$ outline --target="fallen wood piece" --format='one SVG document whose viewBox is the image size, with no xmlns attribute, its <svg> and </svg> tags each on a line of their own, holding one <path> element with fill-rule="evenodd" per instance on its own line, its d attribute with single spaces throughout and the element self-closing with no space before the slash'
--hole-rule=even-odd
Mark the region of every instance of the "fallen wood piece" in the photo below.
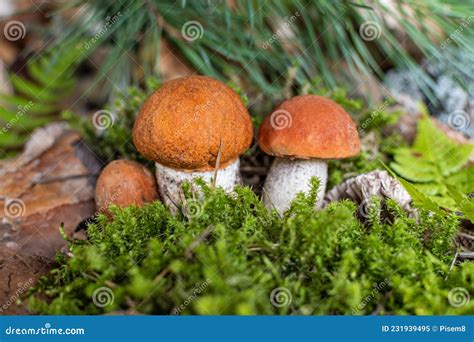
<svg viewBox="0 0 474 342">
<path fill-rule="evenodd" d="M 101 165 L 91 150 L 83 143 L 78 133 L 67 129 L 63 123 L 55 123 L 35 131 L 26 145 L 23 153 L 13 159 L 0 161 L 0 280 L 0 308 L 3 313 L 25 313 L 26 307 L 18 306 L 10 299 L 17 296 L 17 292 L 27 292 L 24 288 L 33 285 L 39 277 L 47 272 L 55 255 L 66 244 L 60 234 L 59 227 L 63 222 L 67 236 L 72 237 L 77 225 L 94 214 L 95 204 L 93 199 L 96 176 L 100 171 Z"/>
</svg>

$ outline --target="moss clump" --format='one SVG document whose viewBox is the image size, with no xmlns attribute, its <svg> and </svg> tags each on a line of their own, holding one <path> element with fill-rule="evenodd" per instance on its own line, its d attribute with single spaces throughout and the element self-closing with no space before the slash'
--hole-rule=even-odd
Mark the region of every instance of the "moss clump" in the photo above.
<svg viewBox="0 0 474 342">
<path fill-rule="evenodd" d="M 159 201 L 141 208 L 114 209 L 115 220 L 109 223 L 104 216 L 88 228 L 89 242 L 71 242 L 70 249 L 74 257 L 58 256 L 59 266 L 40 282 L 28 302 L 33 311 L 49 314 L 98 314 L 123 309 L 153 314 L 368 314 L 375 312 L 382 314 L 474 314 L 474 301 L 458 307 L 450 305 L 448 298 L 456 287 L 472 293 L 474 289 L 474 264 L 465 263 L 448 270 L 454 254 L 452 243 L 459 222 L 454 215 L 443 217 L 422 212 L 418 221 L 409 218 L 392 202 L 386 203 L 392 218 L 383 223 L 378 216 L 379 203 L 374 201 L 365 226 L 355 218 L 355 206 L 350 202 L 336 203 L 321 211 L 313 210 L 317 185 L 309 196 L 300 195 L 282 219 L 275 213 L 268 213 L 260 201 L 249 188 L 239 187 L 233 195 L 203 185 L 204 197 L 199 201 L 189 198 L 182 215 L 174 217 Z M 114 298 L 103 307 L 94 304 L 94 291 L 101 287 L 108 287 Z"/>
</svg>

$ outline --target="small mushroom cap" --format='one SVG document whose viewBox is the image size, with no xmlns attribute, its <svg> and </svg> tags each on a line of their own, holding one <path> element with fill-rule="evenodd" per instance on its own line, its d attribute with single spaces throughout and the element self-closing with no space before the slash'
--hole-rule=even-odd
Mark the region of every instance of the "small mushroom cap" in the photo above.
<svg viewBox="0 0 474 342">
<path fill-rule="evenodd" d="M 211 170 L 215 168 L 217 155 L 222 141 L 222 148 L 220 160 L 220 168 L 224 167 L 235 160 L 249 148 L 253 137 L 253 126 L 249 115 L 239 96 L 231 89 L 222 83 L 209 77 L 197 76 L 190 76 L 176 79 L 168 82 L 152 94 L 144 104 L 135 122 L 133 130 L 133 140 L 136 147 L 141 154 L 149 159 L 171 168 L 192 171 L 196 170 L 201 171 Z"/>
<path fill-rule="evenodd" d="M 130 205 L 143 206 L 145 203 L 152 202 L 158 198 L 157 190 L 154 176 L 149 170 L 142 165 L 138 163 L 126 160 L 115 160 L 108 164 L 101 173 L 97 181 L 95 192 L 95 198 L 97 210 L 101 213 L 109 214 L 108 207 L 113 204 L 123 208 Z"/>
<path fill-rule="evenodd" d="M 302 159 L 316 158 L 321 159 L 339 159 L 351 157 L 357 155 L 360 150 L 360 142 L 356 126 L 349 115 L 343 108 L 333 101 L 323 97 L 314 95 L 303 95 L 294 97 L 284 102 L 265 118 L 259 130 L 258 141 L 260 147 L 266 154 L 282 157 L 292 157 Z"/>
</svg>

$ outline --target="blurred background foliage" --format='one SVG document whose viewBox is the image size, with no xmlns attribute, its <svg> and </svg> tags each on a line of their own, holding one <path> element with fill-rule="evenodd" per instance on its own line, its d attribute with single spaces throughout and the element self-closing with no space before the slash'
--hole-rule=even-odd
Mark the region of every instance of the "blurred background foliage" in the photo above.
<svg viewBox="0 0 474 342">
<path fill-rule="evenodd" d="M 199 72 L 225 81 L 233 80 L 249 91 L 263 94 L 269 98 L 277 101 L 293 92 L 299 92 L 307 84 L 316 81 L 327 87 L 345 85 L 354 91 L 371 77 L 383 77 L 384 70 L 391 67 L 406 67 L 416 73 L 419 84 L 429 91 L 429 78 L 418 65 L 419 58 L 443 59 L 440 49 L 440 42 L 459 27 L 462 20 L 470 16 L 474 7 L 473 1 L 345 1 L 341 0 L 333 1 L 164 1 L 150 0 L 127 2 L 110 0 L 90 1 L 77 19 L 62 27 L 55 43 L 59 45 L 66 41 L 91 38 L 95 30 L 105 28 L 109 20 L 109 26 L 87 53 L 103 46 L 110 46 L 107 56 L 100 65 L 100 75 L 107 75 L 116 87 L 125 86 L 142 80 L 144 75 L 160 73 L 161 43 L 164 38 L 185 64 Z M 455 43 L 470 48 L 473 36 L 472 30 L 466 30 Z M 77 8 L 84 5 L 84 1 L 74 0 L 67 3 L 66 8 Z M 453 68 L 463 68 L 449 60 L 442 61 Z M 364 24 L 373 24 L 372 31 L 364 31 Z"/>
<path fill-rule="evenodd" d="M 439 61 L 455 72 L 464 67 L 441 53 L 450 35 L 458 33 L 452 43 L 472 51 L 473 30 L 463 29 L 463 23 L 472 18 L 474 3 L 470 1 L 419 0 L 415 1 L 325 1 L 234 1 L 88 0 L 33 1 L 34 6 L 27 7 L 18 5 L 15 11 L 26 28 L 26 38 L 15 42 L 20 58 L 8 65 L 12 75 L 13 93 L 2 96 L 1 120 L 6 124 L 18 116 L 18 106 L 24 106 L 31 100 L 34 104 L 14 127 L 0 137 L 0 144 L 7 156 L 21 145 L 31 130 L 54 118 L 64 108 L 83 116 L 114 102 L 118 94 L 127 94 L 130 86 L 142 87 L 151 75 L 161 81 L 193 73 L 205 74 L 232 84 L 248 96 L 250 111 L 256 115 L 265 114 L 282 99 L 318 88 L 344 87 L 350 95 L 358 96 L 375 103 L 388 94 L 381 83 L 387 70 L 401 68 L 410 70 L 419 86 L 432 102 L 437 100 L 432 91 L 433 82 L 422 66 L 427 61 Z M 4 27 L 12 19 L 5 18 Z M 71 93 L 70 101 L 63 101 Z M 474 63 L 474 53 L 470 57 Z"/>
</svg>

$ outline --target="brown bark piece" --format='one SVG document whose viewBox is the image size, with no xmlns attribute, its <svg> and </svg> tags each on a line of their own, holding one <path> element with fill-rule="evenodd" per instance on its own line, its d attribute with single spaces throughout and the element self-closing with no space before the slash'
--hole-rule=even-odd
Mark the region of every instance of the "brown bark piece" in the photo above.
<svg viewBox="0 0 474 342">
<path fill-rule="evenodd" d="M 77 225 L 95 213 L 94 192 L 95 181 L 101 167 L 100 163 L 91 150 L 81 142 L 81 138 L 78 133 L 67 129 L 64 124 L 55 123 L 35 131 L 26 145 L 23 153 L 14 159 L 0 161 L 0 310 L 0 314 L 27 313 L 26 308 L 15 304 L 17 298 L 26 292 L 27 288 L 33 285 L 39 277 L 49 270 L 53 259 L 59 249 L 66 245 L 60 234 L 59 227 L 63 222 L 65 231 L 71 238 Z"/>
</svg>

